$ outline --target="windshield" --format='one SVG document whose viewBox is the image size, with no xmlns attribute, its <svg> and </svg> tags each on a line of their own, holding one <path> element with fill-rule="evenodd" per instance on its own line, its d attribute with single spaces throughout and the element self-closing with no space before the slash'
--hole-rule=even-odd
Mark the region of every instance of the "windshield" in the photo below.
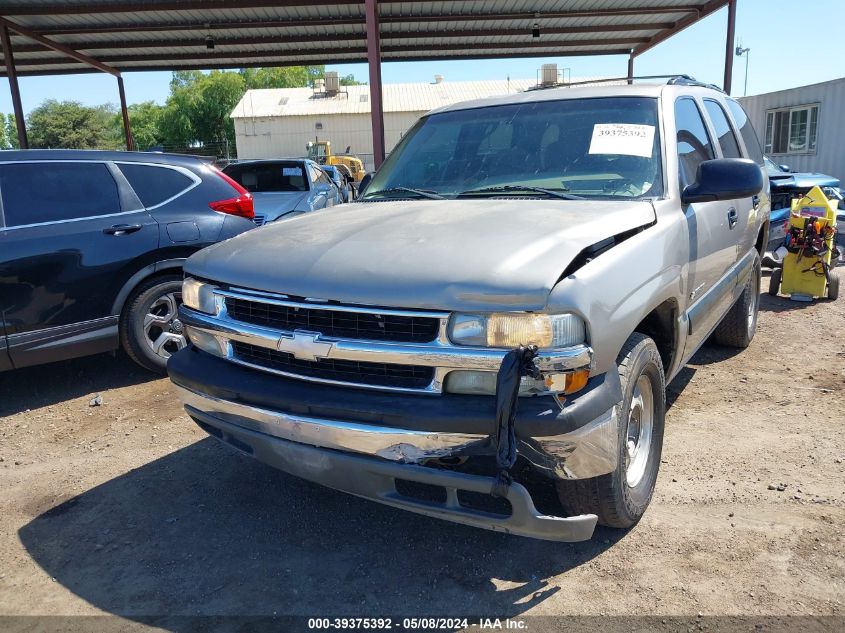
<svg viewBox="0 0 845 633">
<path fill-rule="evenodd" d="M 290 161 L 267 163 L 246 163 L 229 165 L 223 171 L 250 192 L 254 193 L 277 192 L 303 192 L 309 190 L 302 163 Z"/>
<path fill-rule="evenodd" d="M 421 119 L 408 133 L 370 183 L 364 198 L 408 197 L 408 189 L 451 197 L 459 195 L 537 195 L 538 191 L 520 190 L 519 186 L 541 188 L 554 192 L 568 192 L 578 197 L 631 198 L 662 195 L 663 187 L 656 98 L 622 97 L 544 101 L 444 112 Z"/>
</svg>

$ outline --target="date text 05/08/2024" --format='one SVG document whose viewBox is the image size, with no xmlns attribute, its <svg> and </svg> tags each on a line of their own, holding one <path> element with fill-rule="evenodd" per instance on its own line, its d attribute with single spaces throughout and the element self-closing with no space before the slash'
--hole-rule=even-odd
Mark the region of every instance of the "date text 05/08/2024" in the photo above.
<svg viewBox="0 0 845 633">
<path fill-rule="evenodd" d="M 527 630 L 526 622 L 521 620 L 494 618 L 443 618 L 435 617 L 405 618 L 399 619 L 372 617 L 373 618 L 354 617 L 350 618 L 308 618 L 308 628 L 314 630 L 440 630 L 449 631 L 462 630 L 468 628 L 482 630 Z"/>
</svg>

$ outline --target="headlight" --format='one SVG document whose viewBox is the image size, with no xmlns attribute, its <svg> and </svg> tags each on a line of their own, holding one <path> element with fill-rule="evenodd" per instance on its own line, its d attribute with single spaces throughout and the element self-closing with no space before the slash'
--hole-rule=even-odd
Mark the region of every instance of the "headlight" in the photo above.
<svg viewBox="0 0 845 633">
<path fill-rule="evenodd" d="M 189 277 L 184 279 L 182 289 L 182 298 L 183 304 L 192 309 L 208 314 L 213 314 L 217 311 L 213 292 L 215 288 L 213 285 L 202 282 Z"/>
<path fill-rule="evenodd" d="M 524 313 L 493 313 L 489 314 L 454 314 L 450 322 L 450 338 L 454 344 L 488 347 L 509 348 L 533 344 L 541 348 L 562 348 L 584 343 L 586 339 L 586 329 L 583 320 L 572 314 L 551 315 Z"/>
</svg>

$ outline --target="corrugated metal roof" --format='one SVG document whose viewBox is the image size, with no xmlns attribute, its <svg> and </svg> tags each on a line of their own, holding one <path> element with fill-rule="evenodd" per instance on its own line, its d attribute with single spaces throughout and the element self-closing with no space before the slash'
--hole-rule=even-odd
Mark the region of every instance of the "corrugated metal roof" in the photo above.
<svg viewBox="0 0 845 633">
<path fill-rule="evenodd" d="M 367 61 L 364 2 L 352 0 L 153 0 L 2 0 L 0 16 L 9 23 L 16 66 L 20 75 L 97 71 L 15 31 L 16 26 L 77 50 L 119 70 L 156 70 L 221 68 Z M 638 53 L 727 4 L 726 0 L 530 0 L 379 1 L 382 60 L 460 59 Z M 214 38 L 214 49 L 206 48 L 206 37 Z M 540 37 L 531 35 L 535 24 L 539 27 Z"/>
<path fill-rule="evenodd" d="M 369 87 L 365 85 L 343 87 L 344 91 L 335 96 L 328 96 L 308 88 L 270 89 L 256 89 L 247 91 L 231 114 L 232 118 L 266 118 L 271 117 L 370 113 Z M 426 112 L 436 108 L 461 102 L 519 93 L 537 85 L 537 79 L 512 79 L 459 82 L 383 84 L 383 112 Z M 603 79 L 599 77 L 571 78 L 572 83 Z M 602 85 L 625 84 L 625 81 L 603 83 Z"/>
</svg>

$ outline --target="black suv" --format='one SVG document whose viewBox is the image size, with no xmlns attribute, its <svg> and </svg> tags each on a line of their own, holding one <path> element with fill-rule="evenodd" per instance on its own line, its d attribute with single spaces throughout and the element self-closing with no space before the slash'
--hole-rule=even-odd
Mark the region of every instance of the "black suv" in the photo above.
<svg viewBox="0 0 845 633">
<path fill-rule="evenodd" d="M 251 194 L 217 169 L 194 157 L 144 153 L 59 150 L 0 151 L 0 371 L 112 350 L 121 345 L 138 364 L 161 373 L 168 357 L 186 344 L 176 310 L 181 300 L 182 264 L 187 257 L 201 248 L 252 228 L 253 206 Z"/>
</svg>

